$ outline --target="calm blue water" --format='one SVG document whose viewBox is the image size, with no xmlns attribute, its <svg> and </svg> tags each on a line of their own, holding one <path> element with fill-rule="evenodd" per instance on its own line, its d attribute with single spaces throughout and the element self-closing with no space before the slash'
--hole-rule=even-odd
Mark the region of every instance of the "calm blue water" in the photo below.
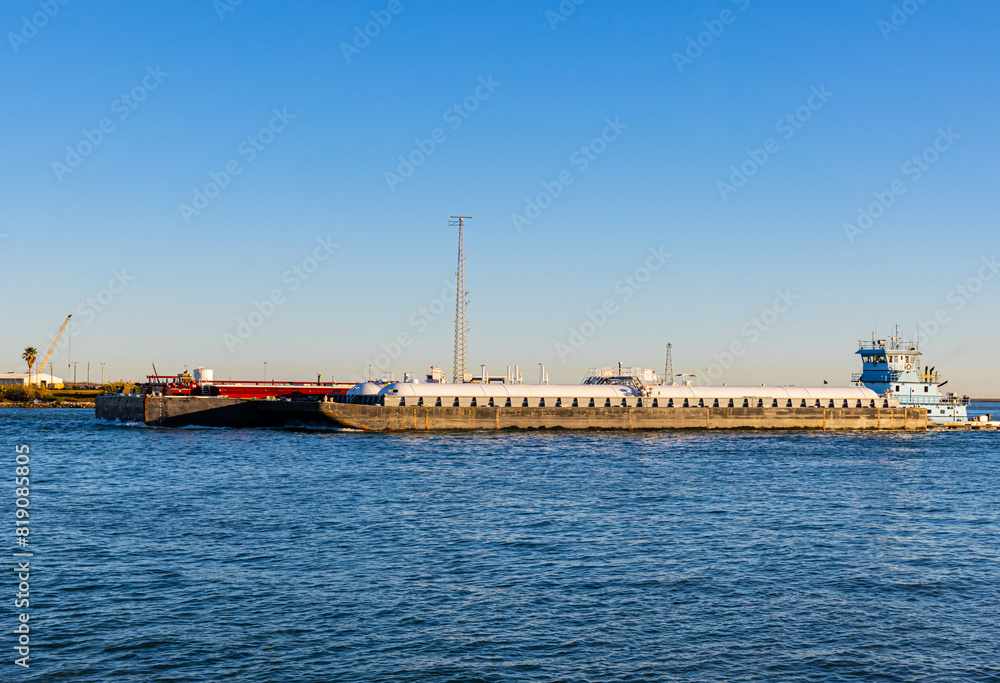
<svg viewBox="0 0 1000 683">
<path fill-rule="evenodd" d="M 298 431 L 170 430 L 98 423 L 90 410 L 0 410 L 4 481 L 12 482 L 15 443 L 31 445 L 31 670 L 14 667 L 13 571 L 0 584 L 0 680 L 8 681 L 703 681 L 1000 681 L 1000 434 L 523 434 L 373 435 Z M 5 529 L 13 542 L 13 490 L 4 486 Z"/>
</svg>

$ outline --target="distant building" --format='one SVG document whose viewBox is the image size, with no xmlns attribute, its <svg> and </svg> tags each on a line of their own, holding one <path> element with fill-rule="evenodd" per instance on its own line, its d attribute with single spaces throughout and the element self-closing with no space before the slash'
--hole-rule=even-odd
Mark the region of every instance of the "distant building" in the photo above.
<svg viewBox="0 0 1000 683">
<path fill-rule="evenodd" d="M 64 388 L 64 380 L 48 373 L 35 373 L 33 371 L 30 375 L 26 373 L 0 373 L 0 385 L 18 385 L 27 386 L 30 384 L 40 384 L 44 387 L 59 389 Z"/>
</svg>

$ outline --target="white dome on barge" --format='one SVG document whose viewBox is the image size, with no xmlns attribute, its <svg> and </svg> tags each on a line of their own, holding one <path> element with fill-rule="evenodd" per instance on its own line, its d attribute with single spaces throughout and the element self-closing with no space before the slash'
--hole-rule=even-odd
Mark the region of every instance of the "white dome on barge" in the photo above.
<svg viewBox="0 0 1000 683">
<path fill-rule="evenodd" d="M 857 399 L 868 400 L 880 398 L 877 393 L 863 386 L 855 386 L 839 387 L 826 385 L 816 387 L 780 386 L 670 386 L 650 386 L 650 396 L 672 398 L 769 398 L 792 399 Z"/>
<path fill-rule="evenodd" d="M 379 387 L 378 395 L 406 397 L 450 397 L 517 398 L 533 397 L 552 398 L 618 398 L 642 396 L 635 386 L 627 384 L 581 384 L 577 385 L 482 383 L 454 383 L 428 384 L 394 383 Z M 861 400 L 868 401 L 880 398 L 874 391 L 862 386 L 835 387 L 831 386 L 809 387 L 785 386 L 681 386 L 655 385 L 647 388 L 649 398 L 740 399 L 747 398 L 829 400 Z"/>
<path fill-rule="evenodd" d="M 374 382 L 363 382 L 351 387 L 346 393 L 347 396 L 373 396 L 381 393 L 382 385 Z"/>
<path fill-rule="evenodd" d="M 435 397 L 443 396 L 456 397 L 529 397 L 576 398 L 580 397 L 595 398 L 618 398 L 635 395 L 633 387 L 624 385 L 559 385 L 488 383 L 437 383 L 423 384 L 395 383 L 384 386 L 378 393 L 382 395 L 394 396 Z"/>
</svg>

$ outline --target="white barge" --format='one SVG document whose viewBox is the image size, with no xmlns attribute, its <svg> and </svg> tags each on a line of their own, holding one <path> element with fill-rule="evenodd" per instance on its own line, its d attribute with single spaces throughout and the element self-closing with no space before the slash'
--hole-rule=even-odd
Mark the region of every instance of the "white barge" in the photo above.
<svg viewBox="0 0 1000 683">
<path fill-rule="evenodd" d="M 451 383 L 438 380 L 434 368 L 424 383 L 410 376 L 405 382 L 361 383 L 343 395 L 318 404 L 308 420 L 347 429 L 370 431 L 497 430 L 508 429 L 782 429 L 851 430 L 924 430 L 927 426 L 925 409 L 901 407 L 897 398 L 881 396 L 862 385 L 802 387 L 786 386 L 699 386 L 646 383 L 656 376 L 649 371 L 619 368 L 592 369 L 581 385 L 525 384 L 518 381 L 498 381 Z M 276 404 L 269 411 L 289 410 Z"/>
</svg>

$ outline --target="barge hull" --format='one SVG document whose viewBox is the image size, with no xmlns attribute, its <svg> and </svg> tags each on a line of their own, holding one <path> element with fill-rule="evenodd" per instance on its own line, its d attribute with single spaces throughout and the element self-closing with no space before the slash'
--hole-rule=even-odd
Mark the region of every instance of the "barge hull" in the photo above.
<svg viewBox="0 0 1000 683">
<path fill-rule="evenodd" d="M 256 427 L 315 426 L 366 431 L 411 431 L 546 429 L 582 430 L 587 429 L 628 430 L 793 429 L 839 431 L 923 431 L 927 429 L 926 411 L 919 408 L 664 408 L 645 407 L 587 408 L 400 407 L 312 401 L 275 401 L 206 397 L 101 396 L 96 399 L 96 418 L 177 428 L 189 425 L 217 427 Z"/>
<path fill-rule="evenodd" d="M 279 417 L 258 410 L 257 405 L 264 402 L 237 398 L 217 397 L 186 397 L 182 396 L 168 397 L 142 396 L 98 396 L 95 400 L 95 415 L 98 419 L 117 420 L 124 422 L 140 422 L 152 426 L 173 427 L 194 426 L 217 427 L 257 427 L 284 426 Z"/>
<path fill-rule="evenodd" d="M 511 429 L 598 429 L 621 430 L 798 429 L 840 431 L 860 430 L 883 431 L 924 431 L 927 427 L 926 411 L 918 408 L 650 408 L 578 408 L 397 407 L 327 403 L 318 403 L 314 414 L 308 417 L 311 423 L 328 423 L 336 427 L 366 431 L 500 430 Z M 275 405 L 274 409 L 281 411 L 283 406 Z"/>
</svg>

